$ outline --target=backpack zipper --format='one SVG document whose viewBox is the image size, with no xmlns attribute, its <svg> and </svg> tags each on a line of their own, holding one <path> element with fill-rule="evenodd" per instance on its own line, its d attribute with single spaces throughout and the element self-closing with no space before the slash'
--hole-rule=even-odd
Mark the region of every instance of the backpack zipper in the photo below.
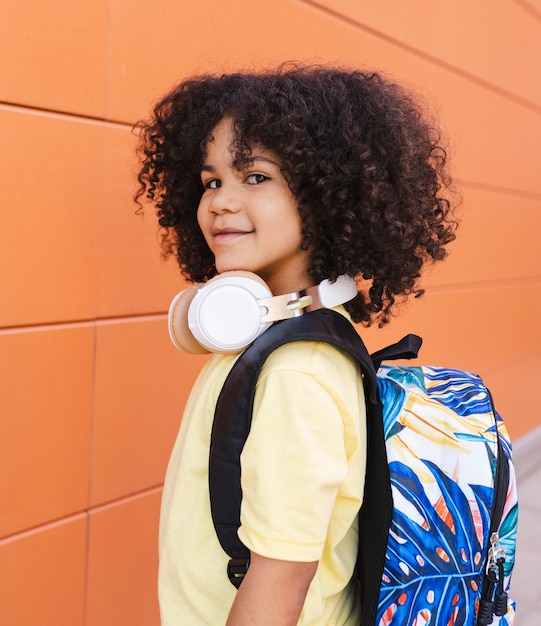
<svg viewBox="0 0 541 626">
<path fill-rule="evenodd" d="M 499 530 L 503 515 L 509 484 L 509 466 L 503 448 L 497 424 L 497 418 L 491 394 L 487 389 L 495 420 L 497 439 L 497 450 L 494 491 L 495 490 L 490 522 L 489 541 L 485 560 L 486 564 L 481 590 L 481 598 L 477 622 L 478 626 L 485 626 L 492 623 L 494 615 L 499 616 L 505 615 L 507 611 L 507 594 L 504 588 L 504 571 L 503 567 L 506 559 L 505 551 L 500 543 Z"/>
</svg>

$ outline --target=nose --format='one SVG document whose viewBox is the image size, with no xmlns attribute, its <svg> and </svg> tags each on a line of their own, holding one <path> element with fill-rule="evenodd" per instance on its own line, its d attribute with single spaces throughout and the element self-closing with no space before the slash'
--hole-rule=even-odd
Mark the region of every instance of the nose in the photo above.
<svg viewBox="0 0 541 626">
<path fill-rule="evenodd" d="M 214 190 L 213 191 L 209 204 L 209 211 L 215 214 L 234 213 L 239 211 L 241 207 L 241 200 L 240 195 L 233 185 L 226 185 L 222 183 L 222 186 Z"/>
</svg>

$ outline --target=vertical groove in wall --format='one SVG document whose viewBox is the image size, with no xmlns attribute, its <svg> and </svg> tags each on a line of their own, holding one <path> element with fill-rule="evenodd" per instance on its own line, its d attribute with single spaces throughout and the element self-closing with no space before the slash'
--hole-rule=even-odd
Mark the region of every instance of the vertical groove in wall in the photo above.
<svg viewBox="0 0 541 626">
<path fill-rule="evenodd" d="M 87 625 L 88 614 L 90 565 L 91 543 L 91 517 L 90 513 L 92 500 L 92 484 L 94 457 L 94 429 L 95 421 L 96 387 L 97 357 L 98 343 L 98 326 L 96 320 L 93 324 L 94 334 L 93 353 L 91 401 L 90 412 L 90 443 L 88 453 L 88 486 L 87 495 L 86 528 L 85 563 L 85 580 L 84 597 L 83 620 L 83 626 Z"/>
</svg>

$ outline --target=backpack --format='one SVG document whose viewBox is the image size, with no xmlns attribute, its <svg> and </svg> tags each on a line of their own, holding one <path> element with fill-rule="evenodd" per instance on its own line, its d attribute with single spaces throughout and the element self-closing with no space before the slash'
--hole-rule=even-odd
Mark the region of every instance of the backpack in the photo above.
<svg viewBox="0 0 541 626">
<path fill-rule="evenodd" d="M 384 626 L 513 625 L 515 605 L 508 595 L 514 561 L 518 512 L 516 485 L 510 442 L 504 424 L 493 408 L 492 397 L 478 376 L 457 370 L 432 367 L 381 366 L 381 361 L 415 357 L 422 341 L 413 334 L 370 357 L 352 324 L 342 315 L 326 308 L 303 316 L 279 322 L 262 334 L 236 361 L 225 382 L 216 405 L 209 459 L 209 485 L 213 522 L 221 546 L 230 558 L 227 575 L 238 589 L 249 565 L 249 552 L 237 537 L 241 506 L 240 455 L 250 429 L 255 389 L 261 367 L 274 349 L 290 341 L 322 341 L 336 346 L 356 358 L 362 370 L 367 410 L 367 461 L 364 497 L 359 516 L 359 548 L 356 571 L 362 602 L 361 626 Z"/>
</svg>

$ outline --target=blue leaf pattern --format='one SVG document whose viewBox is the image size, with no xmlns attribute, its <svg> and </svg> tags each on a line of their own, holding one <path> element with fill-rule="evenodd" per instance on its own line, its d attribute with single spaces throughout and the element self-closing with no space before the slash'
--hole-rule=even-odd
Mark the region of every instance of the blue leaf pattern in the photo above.
<svg viewBox="0 0 541 626">
<path fill-rule="evenodd" d="M 440 517 L 427 497 L 420 481 L 410 468 L 400 463 L 391 463 L 391 483 L 408 501 L 412 502 L 424 520 L 423 526 L 412 522 L 411 518 L 397 510 L 389 535 L 388 551 L 389 557 L 383 574 L 389 581 L 385 587 L 385 593 L 380 596 L 380 606 L 379 621 L 390 605 L 401 598 L 393 617 L 397 624 L 412 624 L 418 614 L 430 615 L 430 624 L 467 623 L 473 619 L 477 592 L 481 585 L 481 574 L 475 564 L 481 561 L 483 549 L 476 536 L 470 532 L 474 525 L 467 499 L 456 484 L 443 474 L 435 465 L 426 462 L 440 488 L 447 507 L 452 517 L 453 529 Z M 491 505 L 491 490 L 480 490 L 479 495 L 487 513 Z"/>
</svg>

